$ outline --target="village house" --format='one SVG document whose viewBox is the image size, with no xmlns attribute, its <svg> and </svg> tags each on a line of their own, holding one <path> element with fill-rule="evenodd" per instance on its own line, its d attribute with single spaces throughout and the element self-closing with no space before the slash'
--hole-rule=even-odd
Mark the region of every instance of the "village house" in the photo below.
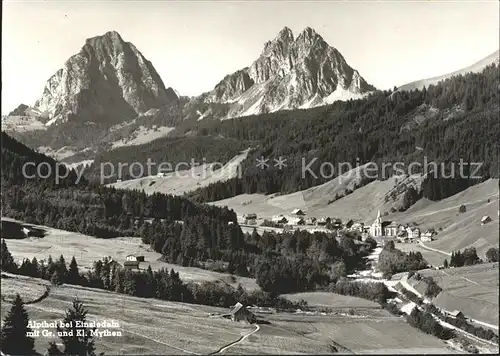
<svg viewBox="0 0 500 356">
<path fill-rule="evenodd" d="M 257 214 L 255 213 L 247 213 L 249 214 L 244 214 L 243 217 L 245 219 L 257 219 Z"/>
<path fill-rule="evenodd" d="M 303 213 L 303 210 L 299 209 L 294 209 L 292 212 L 292 214 L 301 216 L 306 215 L 304 211 Z"/>
<path fill-rule="evenodd" d="M 126 256 L 126 261 L 133 262 L 143 262 L 145 261 L 145 257 L 142 255 L 135 255 L 131 254 Z"/>
<path fill-rule="evenodd" d="M 288 224 L 293 225 L 303 225 L 305 224 L 305 220 L 301 217 L 292 217 L 288 219 Z"/>
<path fill-rule="evenodd" d="M 280 214 L 281 215 L 274 216 L 271 218 L 272 222 L 277 223 L 286 224 L 288 221 L 288 219 L 282 215 Z"/>
<path fill-rule="evenodd" d="M 257 215 L 254 213 L 243 214 L 244 222 L 244 224 L 251 225 L 255 225 L 257 222 L 256 223 Z"/>
<path fill-rule="evenodd" d="M 353 223 L 351 227 L 350 226 L 350 230 L 353 231 L 363 232 L 364 223 L 360 222 L 355 222 L 357 223 Z M 347 225 L 346 223 L 346 229 L 347 227 L 348 229 Z"/>
<path fill-rule="evenodd" d="M 343 227 L 342 222 L 342 220 L 338 218 L 332 218 L 330 224 L 331 222 L 331 224 L 334 229 L 341 229 Z"/>
<path fill-rule="evenodd" d="M 456 319 L 465 319 L 465 318 L 464 314 L 460 311 L 459 310 L 455 310 L 451 312 L 445 311 L 444 312 L 445 314 L 452 317 Z"/>
<path fill-rule="evenodd" d="M 331 222 L 331 218 L 327 217 L 323 217 L 319 219 L 316 222 L 316 223 L 318 226 L 322 226 L 326 225 Z"/>
<path fill-rule="evenodd" d="M 126 261 L 137 261 L 137 259 L 135 255 L 129 254 L 131 255 L 127 255 L 126 257 Z"/>
<path fill-rule="evenodd" d="M 312 217 L 311 218 L 307 218 L 306 220 L 306 224 L 309 225 L 314 225 L 316 221 L 316 218 Z"/>
<path fill-rule="evenodd" d="M 428 242 L 432 241 L 434 237 L 436 234 L 436 232 L 432 230 L 428 230 L 423 233 L 422 233 L 420 238 L 422 242 Z"/>
<path fill-rule="evenodd" d="M 411 240 L 416 240 L 420 238 L 420 230 L 418 227 L 412 226 L 410 226 L 406 228 L 407 236 L 408 239 Z"/>
<path fill-rule="evenodd" d="M 139 262 L 137 261 L 128 260 L 124 262 L 124 268 L 127 269 L 131 270 L 134 269 L 139 269 Z"/>
<path fill-rule="evenodd" d="M 383 221 L 379 209 L 377 216 L 377 217 L 370 227 L 370 234 L 374 237 L 393 237 L 397 236 L 397 225 L 394 223 L 390 221 Z"/>
<path fill-rule="evenodd" d="M 492 219 L 488 216 L 483 216 L 481 219 L 481 225 L 484 225 L 492 221 Z"/>
<path fill-rule="evenodd" d="M 354 226 L 354 221 L 351 219 L 349 220 L 345 223 L 344 228 L 348 229 L 352 229 L 353 224 Z"/>
<path fill-rule="evenodd" d="M 232 309 L 230 312 L 231 320 L 234 321 L 238 322 L 242 320 L 247 322 L 250 323 L 255 323 L 256 321 L 256 316 L 251 311 L 246 308 L 239 301 Z"/>
</svg>

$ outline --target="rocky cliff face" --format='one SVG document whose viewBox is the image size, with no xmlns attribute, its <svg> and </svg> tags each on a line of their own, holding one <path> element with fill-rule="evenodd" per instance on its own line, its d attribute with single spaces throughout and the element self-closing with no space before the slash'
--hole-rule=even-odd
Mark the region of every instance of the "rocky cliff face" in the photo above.
<svg viewBox="0 0 500 356">
<path fill-rule="evenodd" d="M 103 35 L 88 39 L 79 53 L 69 58 L 61 69 L 56 72 L 47 82 L 41 97 L 34 106 L 47 121 L 47 125 L 62 123 L 73 117 L 78 117 L 84 120 L 93 120 L 97 118 L 108 119 L 115 122 L 126 119 L 145 112 L 152 108 L 157 108 L 178 98 L 173 89 L 165 87 L 163 82 L 152 65 L 137 49 L 133 44 L 124 41 L 117 32 L 111 31 Z"/>
<path fill-rule="evenodd" d="M 322 37 L 311 28 L 306 28 L 295 39 L 291 30 L 285 26 L 278 34 L 275 39 L 266 43 L 260 57 L 249 66 L 225 77 L 211 92 L 203 94 L 203 100 L 207 103 L 225 103 L 231 106 L 227 117 L 232 117 L 271 112 L 285 109 L 304 108 L 328 104 L 338 100 L 347 100 L 351 98 L 358 98 L 375 89 L 364 80 L 358 72 L 349 66 L 339 51 L 327 44 Z"/>
</svg>

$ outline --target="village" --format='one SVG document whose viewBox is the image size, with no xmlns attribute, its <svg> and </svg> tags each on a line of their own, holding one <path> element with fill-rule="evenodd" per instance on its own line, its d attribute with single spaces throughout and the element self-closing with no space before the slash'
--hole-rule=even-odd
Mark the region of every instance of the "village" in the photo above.
<svg viewBox="0 0 500 356">
<path fill-rule="evenodd" d="M 281 228 L 284 232 L 288 232 L 296 230 L 306 230 L 310 232 L 320 231 L 325 232 L 332 232 L 339 236 L 346 232 L 356 233 L 364 242 L 369 236 L 379 241 L 391 239 L 399 243 L 416 243 L 417 241 L 428 242 L 436 240 L 438 232 L 434 229 L 429 229 L 422 231 L 415 223 L 411 224 L 399 224 L 394 221 L 384 221 L 379 210 L 376 219 L 371 223 L 366 223 L 352 220 L 342 221 L 341 219 L 333 217 L 306 217 L 307 214 L 301 209 L 295 209 L 288 215 L 280 214 L 272 217 L 270 220 L 265 219 L 260 225 L 262 227 Z M 258 225 L 258 216 L 254 213 L 243 214 L 240 225 L 249 227 Z"/>
</svg>

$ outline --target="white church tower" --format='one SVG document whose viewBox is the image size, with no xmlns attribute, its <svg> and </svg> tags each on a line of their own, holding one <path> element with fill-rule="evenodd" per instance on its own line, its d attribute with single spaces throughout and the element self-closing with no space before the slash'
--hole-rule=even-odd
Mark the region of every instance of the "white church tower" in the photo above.
<svg viewBox="0 0 500 356">
<path fill-rule="evenodd" d="M 372 224 L 370 228 L 370 232 L 373 237 L 379 237 L 383 236 L 382 219 L 381 214 L 379 209 L 378 211 L 377 217 L 376 219 Z"/>
</svg>

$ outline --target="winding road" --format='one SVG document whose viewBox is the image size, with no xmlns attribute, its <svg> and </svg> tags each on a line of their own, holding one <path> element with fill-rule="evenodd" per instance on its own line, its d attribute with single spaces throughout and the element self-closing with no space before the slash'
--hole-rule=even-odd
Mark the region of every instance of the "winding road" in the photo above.
<svg viewBox="0 0 500 356">
<path fill-rule="evenodd" d="M 260 326 L 257 324 L 253 324 L 255 325 L 255 329 L 247 334 L 246 334 L 242 336 L 237 340 L 225 346 L 224 346 L 217 351 L 210 354 L 219 354 L 223 352 L 231 347 L 236 345 L 242 342 L 247 338 L 260 330 Z"/>
<path fill-rule="evenodd" d="M 444 251 L 429 247 L 430 246 L 427 246 L 420 241 L 418 241 L 418 243 L 422 248 L 439 253 L 440 253 L 449 257 L 450 255 L 451 257 L 451 253 Z"/>
</svg>

